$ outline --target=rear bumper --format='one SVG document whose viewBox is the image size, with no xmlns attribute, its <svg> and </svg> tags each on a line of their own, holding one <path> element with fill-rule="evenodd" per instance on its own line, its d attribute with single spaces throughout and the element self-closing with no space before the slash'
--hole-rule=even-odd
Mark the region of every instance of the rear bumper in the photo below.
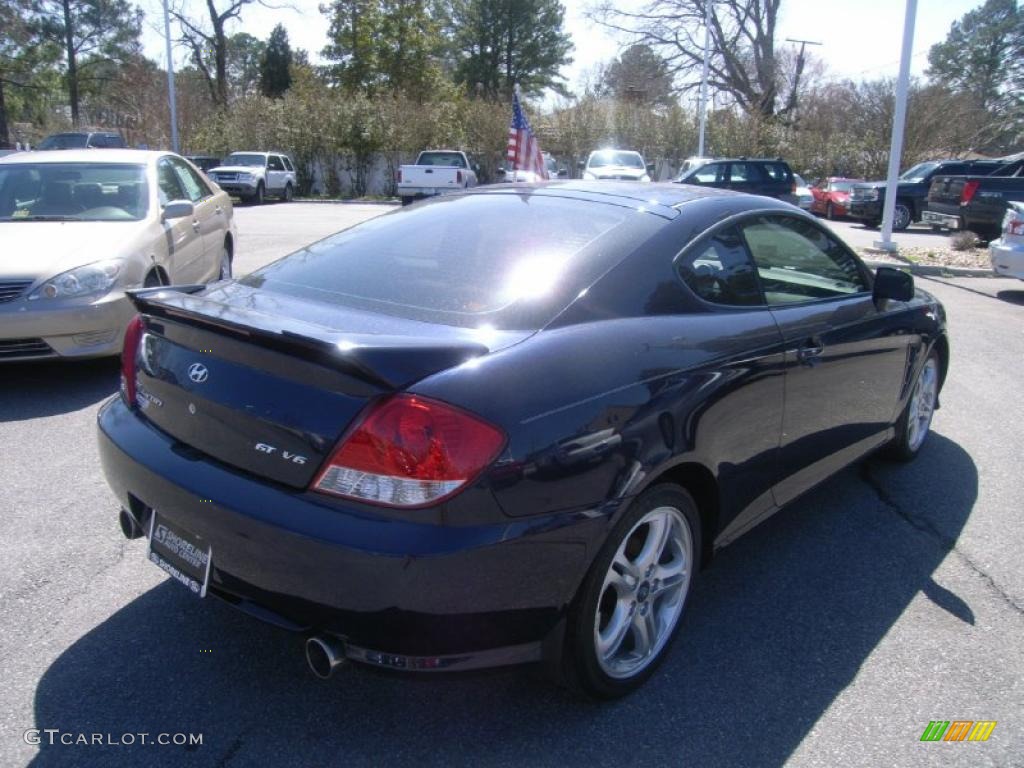
<svg viewBox="0 0 1024 768">
<path fill-rule="evenodd" d="M 1000 275 L 1024 280 L 1024 244 L 1016 245 L 1007 244 L 1002 239 L 991 242 L 989 250 L 993 271 Z"/>
<path fill-rule="evenodd" d="M 30 302 L 23 298 L 0 306 L 0 362 L 55 358 L 90 358 L 116 355 L 120 353 L 124 330 L 136 312 L 123 292 L 109 294 L 92 303 L 82 304 L 41 300 Z"/>
<path fill-rule="evenodd" d="M 99 449 L 105 476 L 120 501 L 146 531 L 152 510 L 208 541 L 213 549 L 210 591 L 255 615 L 298 630 L 313 629 L 338 635 L 372 656 L 363 659 L 459 655 L 463 667 L 539 659 L 541 644 L 559 622 L 607 531 L 608 516 L 570 512 L 522 520 L 503 520 L 485 526 L 447 527 L 383 518 L 362 509 L 347 511 L 307 493 L 269 484 L 196 454 L 146 422 L 115 398 L 99 414 Z"/>
<path fill-rule="evenodd" d="M 922 211 L 922 221 L 927 224 L 953 230 L 959 230 L 963 228 L 962 218 L 958 215 L 929 210 Z"/>
<path fill-rule="evenodd" d="M 847 215 L 853 218 L 869 221 L 880 221 L 882 217 L 882 200 L 866 201 L 855 201 L 851 200 L 847 207 Z"/>
</svg>

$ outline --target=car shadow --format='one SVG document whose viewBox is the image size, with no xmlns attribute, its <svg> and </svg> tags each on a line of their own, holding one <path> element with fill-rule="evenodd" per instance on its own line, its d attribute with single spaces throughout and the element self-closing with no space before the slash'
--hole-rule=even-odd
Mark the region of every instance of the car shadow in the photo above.
<svg viewBox="0 0 1024 768">
<path fill-rule="evenodd" d="M 100 402 L 116 392 L 119 386 L 119 357 L 80 361 L 57 361 L 5 364 L 0 371 L 0 422 L 25 420 L 71 412 Z"/>
<path fill-rule="evenodd" d="M 997 298 L 1005 302 L 1020 306 L 1024 306 L 1024 290 L 1003 290 L 996 293 Z"/>
<path fill-rule="evenodd" d="M 931 579 L 969 517 L 977 495 L 977 470 L 968 453 L 936 432 L 911 465 L 893 465 L 874 459 L 848 469 L 724 550 L 696 584 L 678 639 L 664 665 L 640 692 L 615 703 L 595 703 L 551 685 L 527 667 L 473 675 L 409 677 L 357 668 L 343 670 L 327 683 L 311 677 L 301 657 L 301 638 L 260 624 L 215 601 L 200 602 L 169 581 L 145 593 L 75 642 L 45 672 L 34 694 L 35 727 L 87 733 L 202 733 L 202 746 L 75 748 L 41 744 L 34 766 L 65 764 L 72 755 L 99 766 L 144 758 L 147 765 L 383 765 L 396 764 L 605 765 L 612 764 L 779 765 L 786 761 L 918 593 L 969 625 L 975 620 L 970 604 Z M 142 558 L 142 546 L 133 544 L 128 553 Z"/>
</svg>

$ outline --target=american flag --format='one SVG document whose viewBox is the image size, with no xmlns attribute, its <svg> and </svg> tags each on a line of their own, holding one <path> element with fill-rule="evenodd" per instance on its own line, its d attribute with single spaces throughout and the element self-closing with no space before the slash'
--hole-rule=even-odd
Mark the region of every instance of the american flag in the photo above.
<svg viewBox="0 0 1024 768">
<path fill-rule="evenodd" d="M 513 96 L 513 114 L 508 136 L 507 155 L 507 160 L 512 171 L 529 171 L 544 179 L 548 178 L 538 141 L 534 135 L 520 103 L 517 86 Z"/>
</svg>

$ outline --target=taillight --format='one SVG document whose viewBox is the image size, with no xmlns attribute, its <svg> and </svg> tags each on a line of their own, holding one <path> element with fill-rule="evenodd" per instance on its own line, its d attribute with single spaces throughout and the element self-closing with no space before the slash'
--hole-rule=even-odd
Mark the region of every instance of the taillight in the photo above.
<svg viewBox="0 0 1024 768">
<path fill-rule="evenodd" d="M 1004 233 L 1012 235 L 1020 235 L 1024 234 L 1024 217 L 1019 213 L 1010 208 L 1005 218 L 1003 229 Z"/>
<path fill-rule="evenodd" d="M 506 441 L 502 430 L 454 406 L 419 396 L 399 394 L 374 405 L 340 442 L 311 485 L 312 490 L 386 506 L 412 508 L 437 503 L 462 489 L 495 459 Z"/>
<path fill-rule="evenodd" d="M 463 175 L 461 170 L 457 170 L 456 180 L 459 185 L 463 182 Z"/>
<path fill-rule="evenodd" d="M 136 315 L 129 323 L 125 332 L 121 361 L 121 395 L 125 403 L 131 407 L 135 406 L 137 389 L 136 378 L 136 367 L 139 345 L 144 329 L 143 321 L 140 315 Z"/>
<path fill-rule="evenodd" d="M 979 186 L 980 182 L 972 180 L 965 183 L 962 189 L 960 201 L 960 205 L 966 205 L 971 201 Z"/>
</svg>

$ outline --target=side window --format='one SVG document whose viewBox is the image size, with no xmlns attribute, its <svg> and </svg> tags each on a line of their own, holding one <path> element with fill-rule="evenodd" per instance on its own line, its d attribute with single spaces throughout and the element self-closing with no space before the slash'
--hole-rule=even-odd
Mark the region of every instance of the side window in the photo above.
<svg viewBox="0 0 1024 768">
<path fill-rule="evenodd" d="M 730 163 L 730 183 L 745 183 L 759 181 L 759 176 L 756 166 L 750 163 L 741 162 Z"/>
<path fill-rule="evenodd" d="M 728 227 L 696 245 L 679 261 L 677 268 L 682 279 L 698 296 L 712 303 L 737 306 L 755 306 L 763 304 L 752 261 L 742 238 L 736 227 Z"/>
<path fill-rule="evenodd" d="M 172 159 L 171 162 L 177 175 L 182 188 L 186 194 L 186 198 L 195 203 L 213 194 L 210 189 L 197 173 L 185 163 L 176 159 Z"/>
<path fill-rule="evenodd" d="M 280 157 L 274 155 L 270 155 L 268 159 L 268 165 L 267 163 L 268 170 L 273 171 L 284 171 L 285 169 L 283 165 Z"/>
<path fill-rule="evenodd" d="M 785 182 L 789 181 L 789 175 L 790 175 L 785 166 L 779 163 L 766 163 L 763 167 L 768 176 L 775 182 Z"/>
<path fill-rule="evenodd" d="M 159 162 L 157 172 L 157 177 L 159 196 L 159 201 L 162 207 L 171 201 L 187 199 L 179 181 L 178 177 L 171 165 L 169 160 L 165 159 Z"/>
<path fill-rule="evenodd" d="M 856 259 L 842 244 L 811 222 L 793 217 L 779 216 L 760 216 L 742 226 L 743 236 L 753 257 L 767 303 L 771 305 L 784 305 L 853 294 L 868 291 L 868 286 Z"/>
<path fill-rule="evenodd" d="M 692 175 L 688 181 L 703 184 L 708 184 L 723 183 L 725 179 L 725 164 L 713 163 L 701 167 Z"/>
<path fill-rule="evenodd" d="M 282 156 L 282 160 L 285 167 L 289 172 L 294 172 L 294 167 L 290 159 L 286 156 Z"/>
</svg>

